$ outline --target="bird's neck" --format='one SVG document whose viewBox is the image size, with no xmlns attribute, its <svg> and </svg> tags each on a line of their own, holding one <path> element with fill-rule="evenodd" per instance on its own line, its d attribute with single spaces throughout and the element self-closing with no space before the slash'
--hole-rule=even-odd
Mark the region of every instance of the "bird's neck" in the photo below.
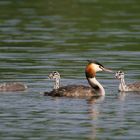
<svg viewBox="0 0 140 140">
<path fill-rule="evenodd" d="M 91 78 L 87 78 L 88 82 L 90 85 L 94 90 L 97 94 L 105 95 L 105 91 L 102 85 L 97 81 L 95 77 Z"/>
<path fill-rule="evenodd" d="M 128 86 L 126 86 L 124 78 L 121 78 L 119 88 L 120 91 L 126 91 L 126 87 Z"/>
<path fill-rule="evenodd" d="M 60 79 L 56 78 L 55 81 L 54 85 L 54 89 L 58 89 L 60 86 Z"/>
</svg>

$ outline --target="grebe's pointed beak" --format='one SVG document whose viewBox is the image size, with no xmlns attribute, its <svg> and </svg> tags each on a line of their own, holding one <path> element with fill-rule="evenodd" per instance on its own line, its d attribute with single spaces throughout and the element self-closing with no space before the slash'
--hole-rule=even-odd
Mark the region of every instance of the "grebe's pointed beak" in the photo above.
<svg viewBox="0 0 140 140">
<path fill-rule="evenodd" d="M 106 72 L 114 73 L 114 71 L 108 68 L 102 67 L 102 70 Z"/>
</svg>

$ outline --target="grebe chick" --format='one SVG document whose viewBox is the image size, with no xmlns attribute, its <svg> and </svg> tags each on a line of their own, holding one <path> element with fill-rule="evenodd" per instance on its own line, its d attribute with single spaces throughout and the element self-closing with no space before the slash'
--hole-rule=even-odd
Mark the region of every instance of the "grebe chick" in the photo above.
<svg viewBox="0 0 140 140">
<path fill-rule="evenodd" d="M 59 72 L 55 71 L 54 71 L 50 73 L 48 77 L 50 78 L 48 79 L 54 79 L 55 81 L 53 89 L 58 89 L 60 86 L 60 76 Z"/>
<path fill-rule="evenodd" d="M 62 97 L 60 96 L 75 97 L 88 97 L 101 96 L 105 95 L 105 91 L 102 85 L 97 81 L 95 75 L 96 77 L 96 72 L 101 71 L 113 72 L 111 70 L 106 68 L 102 65 L 96 61 L 87 61 L 89 62 L 85 69 L 85 74 L 87 79 L 90 86 L 89 88 L 89 86 L 81 85 L 71 85 L 60 87 L 57 89 L 53 89 L 53 90 L 49 92 L 45 92 L 44 95 L 49 96 L 57 96 Z"/>
<path fill-rule="evenodd" d="M 125 92 L 126 91 L 140 91 L 140 82 L 136 82 L 131 84 L 125 84 L 124 76 L 125 76 L 124 72 L 120 71 L 118 71 L 118 73 L 117 71 L 115 75 L 116 79 L 120 80 L 119 89 L 119 91 Z"/>
<path fill-rule="evenodd" d="M 27 89 L 27 86 L 19 82 L 11 82 L 7 83 L 4 83 L 0 84 L 0 92 L 10 92 L 19 91 L 23 91 Z"/>
</svg>

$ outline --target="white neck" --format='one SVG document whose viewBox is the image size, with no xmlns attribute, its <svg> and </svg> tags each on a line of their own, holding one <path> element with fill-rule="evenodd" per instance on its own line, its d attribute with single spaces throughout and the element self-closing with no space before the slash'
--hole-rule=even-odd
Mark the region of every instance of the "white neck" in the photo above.
<svg viewBox="0 0 140 140">
<path fill-rule="evenodd" d="M 54 85 L 54 89 L 58 89 L 60 86 L 60 79 L 56 78 L 55 81 Z"/>
<path fill-rule="evenodd" d="M 120 91 L 126 91 L 127 86 L 126 86 L 124 78 L 121 78 L 119 88 Z"/>
<path fill-rule="evenodd" d="M 105 95 L 105 91 L 102 85 L 97 81 L 95 77 L 91 78 L 87 78 L 88 81 L 90 85 L 94 90 L 97 94 Z"/>
</svg>

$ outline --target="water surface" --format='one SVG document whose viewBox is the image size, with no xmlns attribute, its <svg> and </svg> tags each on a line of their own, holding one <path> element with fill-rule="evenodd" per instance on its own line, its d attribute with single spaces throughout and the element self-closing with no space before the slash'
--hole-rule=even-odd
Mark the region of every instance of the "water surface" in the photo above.
<svg viewBox="0 0 140 140">
<path fill-rule="evenodd" d="M 118 94 L 118 87 L 119 81 L 115 80 L 113 74 L 103 73 L 98 73 L 97 77 L 104 87 L 106 91 L 106 98 L 95 99 L 90 101 L 85 99 L 55 98 L 43 96 L 42 92 L 51 90 L 53 82 L 47 79 L 47 76 L 51 71 L 56 70 L 60 72 L 62 77 L 61 85 L 74 84 L 88 84 L 85 78 L 84 70 L 87 63 L 86 60 L 95 59 L 104 65 L 115 70 L 123 70 L 126 74 L 126 79 L 128 82 L 139 81 L 140 79 L 139 73 L 140 65 L 140 40 L 140 4 L 139 0 L 129 0 L 125 1 L 119 0 L 106 1 L 94 0 L 69 0 L 65 1 L 49 0 L 36 1 L 0 0 L 0 8 L 0 68 L 1 82 L 18 81 L 23 82 L 29 86 L 28 90 L 24 92 L 10 93 L 0 93 L 0 139 L 5 140 L 13 140 L 24 139 L 35 140 L 39 139 L 66 140 L 71 139 L 75 140 L 96 139 L 111 139 L 124 140 L 133 139 L 137 140 L 140 136 L 139 132 L 140 128 L 140 102 L 139 104 L 140 96 L 138 93 L 126 94 Z"/>
</svg>

